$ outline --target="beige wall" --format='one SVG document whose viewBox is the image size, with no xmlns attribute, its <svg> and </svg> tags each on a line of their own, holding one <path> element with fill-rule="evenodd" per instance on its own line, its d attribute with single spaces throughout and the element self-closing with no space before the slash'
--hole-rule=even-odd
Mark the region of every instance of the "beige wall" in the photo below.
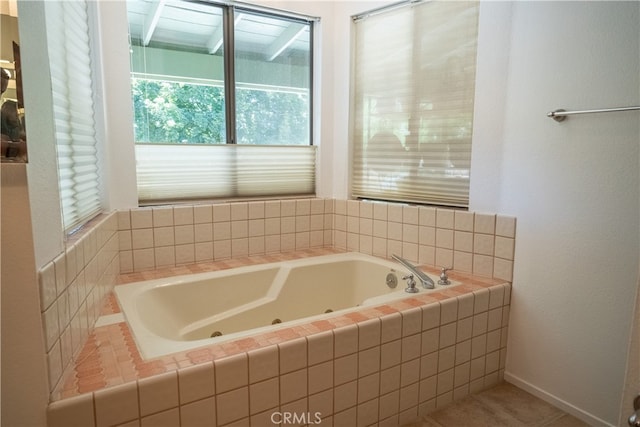
<svg viewBox="0 0 640 427">
<path fill-rule="evenodd" d="M 0 168 L 2 173 L 0 210 L 1 224 L 1 328 L 1 409 L 3 426 L 42 426 L 46 424 L 45 411 L 48 400 L 47 383 L 47 372 L 44 360 L 44 342 L 39 310 L 38 287 L 32 237 L 26 168 L 25 164 L 13 165 L 3 164 Z"/>
</svg>

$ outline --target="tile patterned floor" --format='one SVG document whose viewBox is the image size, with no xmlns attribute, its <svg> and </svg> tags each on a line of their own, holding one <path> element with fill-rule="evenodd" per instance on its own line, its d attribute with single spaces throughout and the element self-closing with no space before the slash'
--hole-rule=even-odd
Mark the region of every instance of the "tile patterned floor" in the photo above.
<svg viewBox="0 0 640 427">
<path fill-rule="evenodd" d="M 502 280 L 478 277 L 462 273 L 452 273 L 449 278 L 465 283 L 447 289 L 372 307 L 318 321 L 280 329 L 254 336 L 184 351 L 153 359 L 146 360 L 141 357 L 126 321 L 95 327 L 84 346 L 64 375 L 62 380 L 51 396 L 54 401 L 151 376 L 194 365 L 324 331 L 341 327 L 365 320 L 454 297 L 506 282 Z M 137 273 L 124 274 L 119 277 L 119 285 L 139 281 L 250 265 L 345 252 L 332 249 L 310 249 L 310 250 L 182 266 Z M 102 308 L 101 317 L 121 312 L 115 296 L 111 294 Z M 439 270 L 424 268 L 427 272 L 437 275 Z"/>
<path fill-rule="evenodd" d="M 589 425 L 564 412 L 548 403 L 513 385 L 506 382 L 502 382 L 496 386 L 477 394 L 470 395 L 430 414 L 418 422 L 403 427 L 507 427 L 528 426 L 551 427 L 585 427 Z"/>
</svg>

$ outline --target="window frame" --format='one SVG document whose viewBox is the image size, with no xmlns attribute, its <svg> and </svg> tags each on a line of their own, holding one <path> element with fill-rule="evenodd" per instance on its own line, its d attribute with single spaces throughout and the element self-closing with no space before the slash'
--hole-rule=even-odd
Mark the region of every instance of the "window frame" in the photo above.
<svg viewBox="0 0 640 427">
<path fill-rule="evenodd" d="M 217 200 L 243 199 L 291 196 L 307 197 L 316 195 L 315 151 L 316 147 L 314 139 L 315 130 L 314 115 L 314 87 L 315 83 L 314 72 L 315 44 L 314 44 L 316 24 L 319 18 L 296 14 L 269 8 L 231 2 L 207 2 L 197 1 L 192 3 L 199 3 L 220 8 L 222 16 L 223 34 L 223 81 L 225 125 L 224 135 L 227 139 L 221 143 L 192 143 L 184 145 L 194 145 L 239 146 L 237 153 L 244 152 L 240 146 L 255 146 L 280 148 L 289 146 L 293 150 L 297 147 L 308 147 L 313 152 L 311 161 L 313 165 L 312 177 L 303 179 L 310 179 L 313 190 L 309 190 L 309 184 L 299 193 L 289 193 L 279 194 L 275 192 L 270 196 L 265 196 L 262 189 L 258 189 L 255 196 L 242 194 L 242 191 L 224 196 L 216 196 L 217 190 L 212 191 L 212 196 L 185 197 L 185 201 L 192 201 L 212 199 Z M 305 112 L 308 116 L 307 142 L 303 144 L 239 144 L 237 128 L 237 91 L 245 89 L 244 84 L 236 82 L 235 16 L 242 13 L 288 21 L 297 22 L 307 26 L 309 34 L 308 47 L 309 47 L 308 62 L 304 64 L 308 69 L 308 88 L 306 93 L 308 108 Z M 155 204 L 159 202 L 174 203 L 180 202 L 181 198 L 169 197 L 156 199 L 147 195 L 142 197 L 140 191 L 140 172 L 137 166 L 139 204 Z M 182 145 L 178 142 L 156 143 L 133 141 L 136 148 L 136 158 L 140 155 L 139 147 L 157 145 Z M 173 75 L 166 81 L 189 83 L 189 76 L 184 81 L 179 76 Z M 130 72 L 131 79 L 137 74 L 138 78 L 142 77 L 138 70 L 134 70 L 133 61 Z M 292 154 L 297 158 L 309 158 L 298 154 Z M 279 162 L 275 161 L 274 168 L 278 167 Z M 309 176 L 305 168 L 305 177 Z M 235 182 L 236 188 L 241 184 Z M 295 182 L 296 178 L 290 181 Z"/>
</svg>

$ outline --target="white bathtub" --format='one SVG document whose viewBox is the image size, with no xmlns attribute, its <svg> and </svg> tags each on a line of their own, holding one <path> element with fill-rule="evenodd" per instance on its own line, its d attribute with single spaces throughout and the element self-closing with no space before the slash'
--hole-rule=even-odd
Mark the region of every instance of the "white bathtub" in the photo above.
<svg viewBox="0 0 640 427">
<path fill-rule="evenodd" d="M 394 299 L 415 296 L 429 291 L 417 286 L 420 290 L 417 295 L 404 292 L 406 285 L 402 278 L 408 271 L 398 263 L 358 253 L 343 253 L 195 274 L 159 279 L 116 286 L 115 293 L 143 357 L 150 358 L 259 333 L 265 330 L 317 320 L 358 309 L 358 306 L 379 305 Z M 397 287 L 389 287 L 386 280 L 389 274 L 397 278 Z M 213 333 L 221 333 L 221 336 L 211 337 Z"/>
</svg>

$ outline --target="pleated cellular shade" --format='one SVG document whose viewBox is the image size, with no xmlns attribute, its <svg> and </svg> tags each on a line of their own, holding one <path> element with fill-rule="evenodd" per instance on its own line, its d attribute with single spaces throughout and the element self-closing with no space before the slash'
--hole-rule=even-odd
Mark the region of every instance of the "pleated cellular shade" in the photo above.
<svg viewBox="0 0 640 427">
<path fill-rule="evenodd" d="M 432 1 L 409 5 L 356 20 L 355 27 L 354 88 L 352 193 L 355 197 L 453 206 L 468 206 L 476 57 L 478 2 L 462 2 Z"/>
<path fill-rule="evenodd" d="M 47 15 L 46 20 L 52 88 L 59 185 L 64 228 L 68 232 L 83 224 L 101 211 L 97 149 L 94 114 L 92 70 L 87 5 L 84 0 L 72 1 L 46 2 Z"/>
<path fill-rule="evenodd" d="M 217 198 L 260 197 L 311 195 L 315 193 L 315 170 L 316 146 L 275 146 L 219 144 L 136 144 L 138 195 L 140 203 L 149 203 Z"/>
</svg>

